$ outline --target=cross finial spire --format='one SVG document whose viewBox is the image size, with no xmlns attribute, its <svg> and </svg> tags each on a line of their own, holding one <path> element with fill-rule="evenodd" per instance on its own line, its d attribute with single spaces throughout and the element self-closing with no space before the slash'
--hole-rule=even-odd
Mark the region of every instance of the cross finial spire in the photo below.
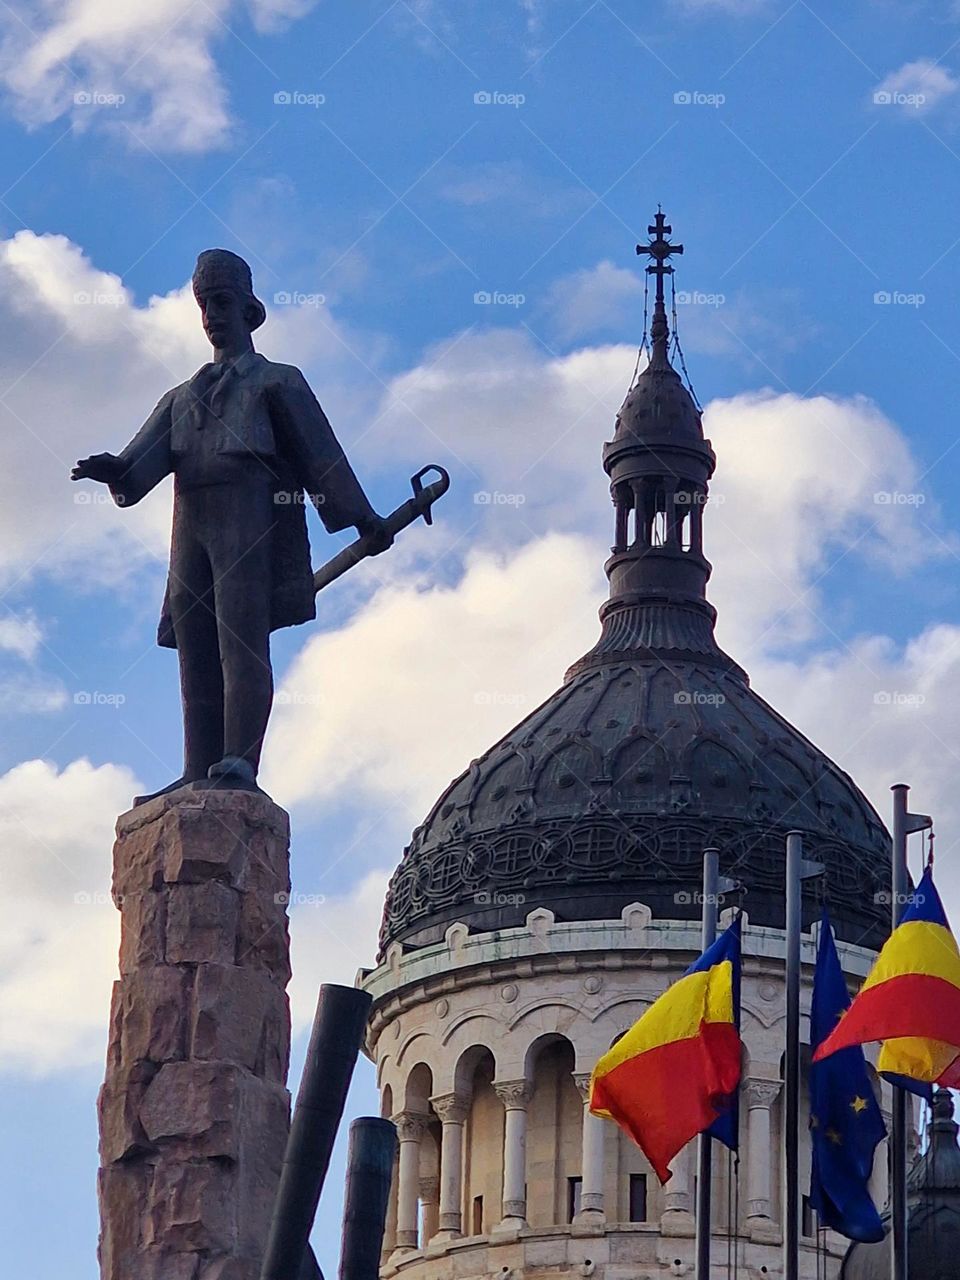
<svg viewBox="0 0 960 1280">
<path fill-rule="evenodd" d="M 664 276 L 673 274 L 674 268 L 669 262 L 671 255 L 684 253 L 683 244 L 672 244 L 669 239 L 673 228 L 666 223 L 662 209 L 658 204 L 658 210 L 653 224 L 648 226 L 648 234 L 651 238 L 648 244 L 638 244 L 635 249 L 638 255 L 646 255 L 652 260 L 646 268 L 647 274 L 656 276 L 656 298 L 651 333 L 653 344 L 653 361 L 666 361 L 669 332 L 667 324 L 664 299 Z"/>
</svg>

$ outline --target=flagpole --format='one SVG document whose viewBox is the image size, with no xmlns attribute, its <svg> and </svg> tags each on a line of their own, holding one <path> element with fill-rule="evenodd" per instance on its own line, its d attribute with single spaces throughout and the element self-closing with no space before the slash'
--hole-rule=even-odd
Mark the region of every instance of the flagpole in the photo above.
<svg viewBox="0 0 960 1280">
<path fill-rule="evenodd" d="M 706 1130 L 698 1136 L 698 1166 L 696 1208 L 696 1280 L 710 1280 L 712 1169 L 712 1137 Z M 719 850 L 711 848 L 703 852 L 703 866 L 701 951 L 705 952 L 716 940 L 718 886 L 719 882 Z"/>
<path fill-rule="evenodd" d="M 803 839 L 801 831 L 788 832 L 786 839 L 786 883 L 785 887 L 786 927 L 785 979 L 786 993 L 786 1032 L 784 1066 L 784 1199 L 783 1280 L 799 1280 L 799 1244 L 800 1220 L 799 1163 L 800 1037 L 801 937 L 802 925 L 802 882 L 823 873 L 824 865 L 803 859 Z"/>
<path fill-rule="evenodd" d="M 799 1272 L 799 1076 L 800 964 L 802 835 L 792 830 L 786 837 L 786 1034 L 784 1076 L 784 1171 L 785 1175 L 784 1220 L 784 1280 L 798 1280 Z"/>
<path fill-rule="evenodd" d="M 907 1163 L 907 1091 L 897 1086 L 893 1086 L 889 1168 L 891 1184 L 891 1280 L 907 1280 L 908 1250 Z M 906 784 L 896 784 L 891 788 L 893 795 L 891 884 L 891 930 L 897 928 L 906 905 L 909 887 L 907 860 L 907 839 L 909 834 L 927 829 L 933 825 L 929 816 L 907 812 L 907 798 L 910 787 Z"/>
</svg>

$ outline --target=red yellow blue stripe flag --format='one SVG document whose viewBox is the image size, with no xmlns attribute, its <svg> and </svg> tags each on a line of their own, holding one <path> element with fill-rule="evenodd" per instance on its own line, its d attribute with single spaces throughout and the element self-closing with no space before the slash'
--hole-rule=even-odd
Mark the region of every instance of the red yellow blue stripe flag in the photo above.
<svg viewBox="0 0 960 1280">
<path fill-rule="evenodd" d="M 590 1111 L 613 1120 L 641 1147 L 662 1184 L 670 1178 L 669 1162 L 696 1135 L 708 1129 L 734 1109 L 741 1071 L 741 1046 L 739 1025 L 741 949 L 740 916 L 598 1061 L 591 1077 Z M 736 1150 L 736 1126 L 714 1128 L 714 1135 Z"/>
<path fill-rule="evenodd" d="M 876 1068 L 885 1075 L 900 1077 L 899 1083 L 938 1084 L 945 1087 L 960 1087 L 960 954 L 932 876 L 932 866 L 928 866 L 898 925 L 891 934 L 851 1006 L 813 1056 L 816 1062 L 848 1046 L 883 1041 Z"/>
</svg>

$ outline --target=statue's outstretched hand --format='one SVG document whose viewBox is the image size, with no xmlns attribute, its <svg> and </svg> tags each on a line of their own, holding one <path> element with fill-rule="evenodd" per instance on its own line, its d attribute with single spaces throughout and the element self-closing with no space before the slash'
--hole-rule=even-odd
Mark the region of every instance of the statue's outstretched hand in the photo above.
<svg viewBox="0 0 960 1280">
<path fill-rule="evenodd" d="M 71 480 L 75 481 L 84 479 L 88 479 L 108 484 L 118 479 L 121 473 L 122 465 L 119 458 L 109 453 L 101 453 L 79 460 L 71 472 Z"/>
<path fill-rule="evenodd" d="M 393 535 L 389 531 L 383 518 L 374 513 L 362 522 L 357 524 L 357 529 L 365 542 L 368 555 L 377 555 L 388 549 L 394 541 Z"/>
</svg>

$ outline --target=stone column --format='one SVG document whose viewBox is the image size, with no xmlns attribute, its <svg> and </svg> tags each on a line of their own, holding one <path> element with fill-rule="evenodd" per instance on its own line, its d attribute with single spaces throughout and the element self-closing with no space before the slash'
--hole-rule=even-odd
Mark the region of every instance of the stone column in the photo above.
<svg viewBox="0 0 960 1280">
<path fill-rule="evenodd" d="M 747 1161 L 747 1214 L 746 1227 L 752 1239 L 771 1241 L 779 1238 L 779 1228 L 772 1218 L 771 1178 L 772 1164 L 776 1156 L 771 1141 L 771 1108 L 781 1090 L 781 1082 L 756 1078 L 746 1080 L 741 1096 L 745 1099 L 748 1108 Z"/>
<path fill-rule="evenodd" d="M 396 1246 L 401 1251 L 415 1250 L 418 1246 L 419 1236 L 418 1227 L 420 1175 L 419 1170 L 421 1141 L 426 1125 L 426 1117 L 421 1113 L 406 1111 L 394 1116 L 399 1142 L 399 1162 Z"/>
<path fill-rule="evenodd" d="M 494 1082 L 493 1088 L 505 1107 L 502 1220 L 497 1227 L 498 1231 L 519 1229 L 526 1226 L 526 1133 L 527 1107 L 533 1088 L 528 1080 Z"/>
<path fill-rule="evenodd" d="M 573 1078 L 583 1101 L 580 1210 L 575 1220 L 578 1224 L 602 1226 L 605 1220 L 604 1187 L 605 1166 L 604 1155 L 607 1122 L 589 1111 L 589 1090 L 591 1073 L 575 1073 Z"/>
<path fill-rule="evenodd" d="M 289 1096 L 285 1088 L 290 1032 L 286 985 L 290 976 L 287 920 L 289 823 L 286 814 L 264 795 L 232 791 L 193 791 L 185 788 L 139 807 L 119 818 L 114 853 L 113 897 L 121 913 L 120 979 L 114 986 L 105 1080 L 100 1095 L 100 1271 L 104 1280 L 257 1280 L 283 1157 L 289 1121 Z"/>
<path fill-rule="evenodd" d="M 465 1123 L 469 1107 L 469 1099 L 455 1092 L 431 1098 L 431 1106 L 443 1125 L 440 1152 L 439 1239 L 451 1239 L 462 1235 L 462 1194 L 463 1136 Z"/>
<path fill-rule="evenodd" d="M 878 1209 L 882 1211 L 889 1201 L 889 1138 L 885 1138 L 877 1146 L 874 1158 L 874 1162 L 869 1184 L 870 1195 Z M 892 1113 L 881 1107 L 883 1119 L 888 1135 L 891 1131 L 892 1125 Z"/>
<path fill-rule="evenodd" d="M 398 1201 L 399 1169 L 398 1157 L 395 1157 L 385 1225 L 383 1245 L 381 1253 L 381 1264 L 385 1265 L 396 1247 L 397 1239 Z"/>
<path fill-rule="evenodd" d="M 435 1176 L 420 1178 L 419 1195 L 422 1208 L 422 1243 L 424 1247 L 437 1234 L 439 1226 L 439 1178 Z"/>
<path fill-rule="evenodd" d="M 664 1189 L 664 1209 L 660 1221 L 661 1233 L 668 1236 L 681 1237 L 693 1237 L 695 1233 L 695 1220 L 693 1210 L 693 1194 L 694 1162 L 698 1143 L 694 1140 L 687 1143 L 670 1164 L 671 1176 Z"/>
</svg>

